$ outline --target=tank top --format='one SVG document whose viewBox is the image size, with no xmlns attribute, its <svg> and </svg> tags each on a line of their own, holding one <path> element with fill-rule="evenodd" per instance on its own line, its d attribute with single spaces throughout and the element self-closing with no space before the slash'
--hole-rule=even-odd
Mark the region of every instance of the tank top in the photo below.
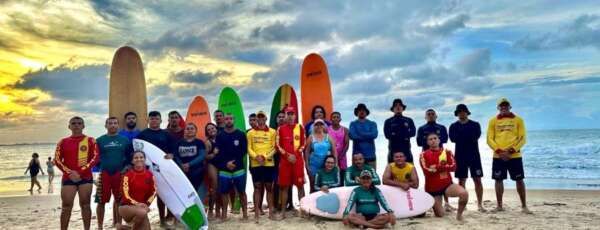
<svg viewBox="0 0 600 230">
<path fill-rule="evenodd" d="M 52 173 L 54 172 L 54 164 L 50 161 L 48 161 L 46 162 L 47 166 L 47 172 Z"/>
<path fill-rule="evenodd" d="M 411 174 L 414 167 L 411 163 L 406 163 L 405 167 L 401 168 L 400 168 L 393 162 L 389 164 L 390 166 L 391 172 L 393 177 L 396 181 L 404 183 L 409 182 L 410 178 L 411 178 Z"/>
<path fill-rule="evenodd" d="M 316 174 L 316 172 L 324 166 L 324 161 L 327 155 L 330 154 L 331 144 L 330 142 L 327 134 L 326 133 L 321 141 L 318 141 L 313 135 L 312 145 L 311 143 L 312 151 L 312 152 L 310 156 L 310 161 L 309 166 L 311 170 L 310 174 L 312 175 Z"/>
<path fill-rule="evenodd" d="M 344 127 L 340 126 L 339 130 L 334 130 L 331 125 L 328 128 L 328 133 L 335 142 L 336 143 L 336 147 L 335 147 L 337 155 L 338 161 L 338 167 L 344 171 L 347 167 L 346 153 L 344 152 L 343 151 L 346 146 L 344 145 L 345 131 Z"/>
</svg>

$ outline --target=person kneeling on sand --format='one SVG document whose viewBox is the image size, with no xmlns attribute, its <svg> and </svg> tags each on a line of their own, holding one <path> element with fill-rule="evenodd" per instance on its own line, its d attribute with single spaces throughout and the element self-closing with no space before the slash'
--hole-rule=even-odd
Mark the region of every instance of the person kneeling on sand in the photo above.
<svg viewBox="0 0 600 230">
<path fill-rule="evenodd" d="M 406 158 L 404 152 L 396 152 L 392 154 L 393 162 L 388 165 L 385 170 L 383 176 L 383 184 L 392 186 L 399 187 L 405 191 L 411 188 L 417 189 L 419 185 L 418 175 L 413 164 L 406 162 Z"/>
<path fill-rule="evenodd" d="M 435 133 L 431 133 L 427 135 L 427 143 L 430 147 L 420 155 L 420 161 L 425 177 L 425 191 L 434 197 L 434 207 L 433 208 L 435 216 L 442 217 L 446 214 L 442 205 L 443 196 L 452 197 L 459 197 L 459 205 L 456 218 L 461 222 L 463 218 L 462 215 L 468 201 L 468 193 L 464 188 L 457 184 L 453 184 L 452 179 L 451 172 L 455 171 L 456 165 L 452 152 L 448 150 L 441 148 L 439 142 L 439 136 Z"/>
<path fill-rule="evenodd" d="M 132 159 L 133 168 L 129 169 L 123 176 L 121 184 L 122 194 L 119 210 L 119 215 L 127 222 L 133 224 L 132 229 L 150 229 L 150 223 L 148 218 L 149 208 L 150 205 L 156 196 L 156 190 L 154 178 L 151 172 L 146 167 L 145 162 L 146 160 L 144 151 L 137 151 L 133 153 Z M 119 229 L 129 229 L 129 226 L 120 226 Z"/>
<path fill-rule="evenodd" d="M 361 228 L 371 228 L 380 229 L 386 227 L 387 224 L 395 225 L 395 216 L 392 209 L 388 205 L 381 191 L 373 184 L 371 172 L 367 170 L 363 170 L 360 175 L 360 186 L 353 189 L 343 214 L 343 222 L 345 226 L 350 224 L 358 226 Z M 380 205 L 388 213 L 384 214 L 380 214 Z M 356 213 L 350 213 L 350 212 L 356 203 Z"/>
</svg>

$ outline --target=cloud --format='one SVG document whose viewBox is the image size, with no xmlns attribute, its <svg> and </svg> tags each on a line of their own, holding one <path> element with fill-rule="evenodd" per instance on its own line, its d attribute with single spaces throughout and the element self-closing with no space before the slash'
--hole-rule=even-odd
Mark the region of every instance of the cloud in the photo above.
<svg viewBox="0 0 600 230">
<path fill-rule="evenodd" d="M 464 74 L 470 76 L 482 76 L 486 74 L 490 68 L 491 54 L 490 50 L 486 49 L 479 49 L 469 54 L 464 57 L 457 63 L 457 67 L 461 69 Z"/>
<path fill-rule="evenodd" d="M 45 68 L 38 71 L 28 73 L 22 76 L 22 80 L 13 86 L 17 89 L 38 89 L 49 93 L 54 97 L 66 100 L 106 100 L 108 95 L 108 75 L 110 67 L 105 65 L 89 65 L 73 68 L 62 65 L 52 69 Z"/>
<path fill-rule="evenodd" d="M 596 14 L 585 14 L 578 17 L 572 21 L 561 27 L 557 30 L 552 32 L 547 32 L 540 35 L 528 35 L 518 40 L 514 44 L 515 47 L 527 50 L 540 50 L 559 49 L 572 48 L 595 47 L 596 49 L 600 49 L 600 40 L 597 38 L 600 37 L 600 16 Z"/>
<path fill-rule="evenodd" d="M 207 73 L 200 71 L 188 71 L 178 72 L 171 75 L 171 79 L 177 82 L 184 83 L 201 84 L 205 84 L 209 83 L 219 77 L 224 77 L 231 76 L 232 72 L 221 70 L 214 73 Z"/>
</svg>

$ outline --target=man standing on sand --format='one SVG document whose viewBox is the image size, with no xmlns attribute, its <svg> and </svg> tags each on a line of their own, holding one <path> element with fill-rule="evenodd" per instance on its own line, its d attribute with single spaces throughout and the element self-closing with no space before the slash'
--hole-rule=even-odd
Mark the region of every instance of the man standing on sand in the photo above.
<svg viewBox="0 0 600 230">
<path fill-rule="evenodd" d="M 218 189 L 221 196 L 222 204 L 222 208 L 221 221 L 227 221 L 227 216 L 228 204 L 230 200 L 231 191 L 235 191 L 239 196 L 244 220 L 248 219 L 247 206 L 247 198 L 245 190 L 246 184 L 246 171 L 244 168 L 244 164 L 243 159 L 247 152 L 247 141 L 245 133 L 234 127 L 234 117 L 230 114 L 226 114 L 224 118 L 225 124 L 225 129 L 217 135 L 216 142 L 219 153 L 214 159 L 217 165 L 218 171 Z"/>
<path fill-rule="evenodd" d="M 165 130 L 160 128 L 161 123 L 162 121 L 160 112 L 156 111 L 152 111 L 148 113 L 149 128 L 145 129 L 139 134 L 137 138 L 148 142 L 154 145 L 160 149 L 167 154 L 172 154 L 172 150 L 173 148 L 172 144 L 175 143 L 171 138 L 171 135 Z M 159 197 L 157 200 L 157 204 L 159 215 L 160 223 L 161 227 L 168 227 L 167 220 L 167 216 L 165 212 L 166 208 L 164 203 Z"/>
<path fill-rule="evenodd" d="M 349 128 L 349 137 L 353 142 L 353 154 L 362 153 L 365 163 L 376 169 L 376 153 L 375 140 L 378 136 L 377 125 L 374 121 L 367 119 L 367 117 L 370 113 L 365 104 L 360 103 L 354 110 L 354 115 L 358 118 L 350 123 Z"/>
<path fill-rule="evenodd" d="M 55 165 L 63 172 L 61 192 L 61 203 L 62 201 L 60 224 L 62 230 L 68 229 L 72 209 L 75 196 L 78 196 L 84 227 L 85 230 L 90 230 L 91 214 L 90 202 L 93 185 L 93 178 L 91 168 L 97 164 L 98 160 L 98 149 L 94 138 L 83 135 L 84 121 L 81 117 L 72 117 L 69 121 L 68 127 L 71 131 L 71 136 L 62 139 L 57 145 L 55 153 Z"/>
<path fill-rule="evenodd" d="M 304 174 L 305 165 L 303 155 L 305 144 L 305 131 L 302 125 L 296 123 L 296 110 L 292 107 L 288 107 L 283 110 L 286 114 L 287 123 L 279 127 L 277 131 L 277 146 L 280 156 L 280 162 L 278 172 L 278 182 L 280 189 L 281 218 L 284 219 L 286 218 L 285 204 L 288 199 L 288 191 L 291 190 L 291 186 L 295 185 L 298 190 L 298 196 L 299 200 L 305 196 L 304 185 L 305 181 Z"/>
<path fill-rule="evenodd" d="M 132 151 L 131 144 L 128 138 L 117 134 L 119 123 L 117 117 L 108 117 L 105 122 L 105 127 L 108 132 L 97 139 L 97 143 L 99 151 L 99 158 L 100 160 L 98 165 L 101 170 L 99 181 L 96 192 L 96 201 L 98 204 L 96 209 L 98 225 L 98 230 L 103 228 L 105 209 L 105 204 L 109 202 L 112 194 L 113 198 L 113 224 L 117 229 L 121 223 L 121 219 L 118 214 L 121 180 L 121 173 L 127 164 L 127 155 L 130 155 Z"/>
<path fill-rule="evenodd" d="M 507 179 L 507 170 L 512 180 L 516 182 L 516 186 L 521 202 L 522 212 L 526 214 L 532 214 L 526 204 L 526 190 L 524 180 L 524 171 L 522 159 L 521 148 L 526 144 L 526 132 L 523 119 L 511 112 L 511 105 L 507 98 L 502 98 L 497 102 L 497 107 L 499 111 L 498 115 L 490 119 L 488 126 L 487 137 L 487 143 L 494 152 L 492 170 L 492 177 L 495 181 L 495 187 L 497 202 L 497 206 L 496 211 L 504 211 L 502 199 L 504 190 L 503 180 Z"/>
<path fill-rule="evenodd" d="M 475 189 L 477 197 L 478 209 L 481 212 L 486 212 L 482 204 L 483 188 L 481 181 L 481 177 L 483 176 L 480 154 L 478 144 L 478 140 L 481 135 L 481 129 L 479 123 L 468 118 L 469 115 L 471 114 L 466 105 L 462 104 L 458 104 L 454 113 L 458 118 L 458 120 L 450 126 L 449 133 L 450 140 L 455 143 L 456 165 L 455 177 L 459 178 L 459 183 L 464 189 L 470 169 L 471 177 L 475 185 Z"/>
<path fill-rule="evenodd" d="M 388 163 L 394 162 L 393 154 L 397 152 L 403 152 L 406 159 L 406 162 L 413 163 L 413 156 L 411 150 L 410 138 L 414 137 L 416 133 L 416 129 L 413 120 L 409 117 L 402 116 L 406 108 L 401 99 L 395 99 L 392 104 L 390 110 L 394 113 L 393 117 L 387 119 L 384 124 L 384 133 L 385 137 L 389 140 L 388 149 Z"/>
</svg>

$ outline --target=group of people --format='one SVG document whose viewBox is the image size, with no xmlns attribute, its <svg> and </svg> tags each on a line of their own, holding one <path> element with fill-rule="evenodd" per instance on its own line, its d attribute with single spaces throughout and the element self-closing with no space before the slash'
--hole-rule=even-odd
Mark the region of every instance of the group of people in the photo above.
<svg viewBox="0 0 600 230">
<path fill-rule="evenodd" d="M 411 150 L 411 140 L 414 136 L 418 145 L 423 148 L 418 161 L 425 177 L 425 190 L 435 198 L 434 214 L 439 217 L 454 209 L 447 201 L 447 197 L 459 197 L 456 219 L 461 220 L 468 200 L 468 194 L 464 187 L 469 172 L 475 184 L 479 211 L 483 212 L 481 179 L 483 175 L 478 143 L 482 131 L 478 122 L 469 119 L 470 112 L 464 104 L 457 105 L 455 116 L 459 119 L 451 125 L 449 131 L 443 125 L 436 123 L 437 116 L 433 108 L 426 111 L 426 123 L 417 130 L 412 119 L 403 115 L 406 105 L 399 99 L 394 99 L 390 110 L 395 114 L 384 122 L 384 133 L 389 142 L 387 164 L 381 180 L 377 173 L 375 141 L 378 135 L 377 124 L 367 118 L 370 112 L 365 104 L 358 104 L 354 111 L 356 118 L 347 128 L 341 125 L 342 117 L 338 111 L 328 115 L 322 106 L 314 106 L 310 123 L 303 125 L 297 123 L 297 111 L 292 107 L 286 107 L 277 114 L 277 127 L 267 127 L 267 115 L 263 110 L 249 116 L 251 129 L 247 130 L 235 129 L 234 116 L 219 110 L 214 112 L 214 123 L 207 123 L 203 130 L 206 137 L 203 141 L 197 137 L 198 129 L 194 123 L 186 123 L 177 111 L 169 112 L 167 129 L 161 129 L 162 118 L 158 110 L 148 113 L 148 129 L 137 130 L 137 114 L 130 112 L 124 115 L 125 124 L 120 124 L 116 117 L 107 117 L 105 125 L 107 133 L 96 139 L 83 135 L 84 122 L 82 118 L 74 117 L 69 120 L 70 136 L 63 139 L 57 144 L 55 164 L 63 173 L 61 193 L 62 202 L 61 229 L 67 229 L 75 195 L 79 195 L 79 202 L 85 228 L 89 230 L 91 213 L 90 206 L 93 179 L 90 167 L 98 165 L 100 172 L 96 194 L 98 228 L 103 226 L 105 204 L 114 199 L 113 225 L 124 228 L 120 221 L 132 222 L 135 229 L 149 229 L 147 213 L 156 193 L 153 176 L 144 165 L 145 154 L 132 148 L 132 138 L 148 141 L 165 152 L 165 158 L 174 160 L 195 188 L 208 187 L 208 217 L 227 221 L 228 207 L 238 198 L 244 219 L 248 218 L 246 187 L 247 173 L 252 175 L 254 214 L 256 223 L 264 213 L 262 205 L 265 196 L 270 219 L 286 219 L 286 211 L 294 208 L 291 199 L 291 188 L 296 187 L 299 200 L 305 196 L 305 171 L 308 176 L 310 192 L 322 191 L 327 193 L 332 188 L 343 186 L 355 186 L 344 213 L 344 223 L 367 227 L 378 228 L 395 223 L 395 216 L 376 185 L 381 183 L 406 190 L 419 188 L 419 182 Z M 523 212 L 530 213 L 526 205 L 523 167 L 520 149 L 525 143 L 525 129 L 522 119 L 511 112 L 510 102 L 504 98 L 497 103 L 499 113 L 488 122 L 487 141 L 494 153 L 492 177 L 496 181 L 497 211 L 502 211 L 503 180 L 507 179 L 507 171 L 515 182 L 521 199 Z M 157 203 L 161 226 L 168 227 L 174 219 L 159 197 Z M 443 145 L 449 140 L 456 143 L 455 154 Z M 346 154 L 350 146 L 353 141 L 351 153 L 352 165 L 347 165 Z M 458 184 L 453 183 L 452 172 L 460 179 Z M 388 214 L 379 214 L 380 205 Z M 349 213 L 355 205 L 356 213 Z M 250 165 L 245 165 L 246 154 Z"/>
<path fill-rule="evenodd" d="M 34 152 L 32 155 L 32 159 L 30 160 L 26 169 L 24 173 L 26 175 L 29 171 L 30 179 L 30 187 L 28 190 L 32 195 L 34 186 L 37 185 L 38 189 L 38 193 L 41 193 L 42 187 L 37 177 L 40 173 L 44 176 L 44 172 L 42 168 L 41 163 L 39 159 L 39 154 Z M 54 169 L 54 163 L 52 157 L 48 157 L 46 162 L 47 170 L 46 170 L 48 177 L 48 193 L 53 193 L 53 189 Z"/>
</svg>

